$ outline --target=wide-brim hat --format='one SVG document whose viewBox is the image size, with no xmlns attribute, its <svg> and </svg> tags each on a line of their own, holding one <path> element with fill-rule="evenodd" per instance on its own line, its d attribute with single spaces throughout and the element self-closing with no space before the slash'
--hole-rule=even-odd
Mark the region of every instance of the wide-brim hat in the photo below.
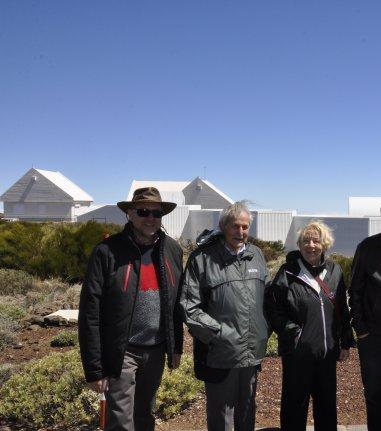
<svg viewBox="0 0 381 431">
<path fill-rule="evenodd" d="M 173 211 L 177 204 L 172 202 L 163 202 L 160 193 L 155 187 L 143 187 L 135 190 L 131 201 L 122 201 L 117 203 L 117 205 L 121 210 L 125 212 L 129 209 L 133 209 L 136 208 L 136 204 L 147 203 L 158 203 L 162 206 L 163 216 Z"/>
</svg>

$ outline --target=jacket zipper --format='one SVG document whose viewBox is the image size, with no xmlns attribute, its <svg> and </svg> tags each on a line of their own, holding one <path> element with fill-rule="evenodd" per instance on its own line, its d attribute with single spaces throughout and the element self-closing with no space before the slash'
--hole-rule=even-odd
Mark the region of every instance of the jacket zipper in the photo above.
<svg viewBox="0 0 381 431">
<path fill-rule="evenodd" d="M 127 267 L 126 270 L 124 282 L 124 286 L 123 290 L 126 292 L 128 287 L 128 283 L 130 275 L 132 264 L 131 262 L 130 262 Z"/>
<path fill-rule="evenodd" d="M 168 270 L 170 281 L 172 285 L 172 287 L 175 287 L 174 279 L 172 271 L 167 258 L 165 258 L 165 264 Z"/>
<path fill-rule="evenodd" d="M 304 283 L 307 287 L 311 289 L 313 295 L 319 302 L 320 300 L 320 304 L 322 319 L 323 328 L 324 342 L 324 356 L 323 356 L 325 359 L 327 352 L 327 335 L 325 317 L 324 305 L 323 300 L 320 294 L 318 294 L 314 288 L 302 278 L 292 273 L 287 271 L 288 273 Z"/>
<path fill-rule="evenodd" d="M 325 359 L 327 352 L 327 338 L 326 329 L 325 316 L 324 305 L 322 297 L 319 295 L 321 307 L 322 318 L 323 324 L 324 342 L 324 356 L 323 356 Z"/>
</svg>

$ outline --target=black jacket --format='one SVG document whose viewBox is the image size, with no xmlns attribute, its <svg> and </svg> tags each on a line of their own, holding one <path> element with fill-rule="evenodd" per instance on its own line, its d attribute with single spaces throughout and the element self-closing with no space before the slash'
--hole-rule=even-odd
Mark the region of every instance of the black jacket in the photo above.
<svg viewBox="0 0 381 431">
<path fill-rule="evenodd" d="M 279 270 L 273 282 L 266 292 L 265 299 L 265 311 L 272 327 L 278 335 L 279 355 L 285 355 L 295 352 L 320 357 L 325 357 L 329 354 L 337 355 L 340 348 L 348 348 L 354 345 L 354 341 L 350 325 L 349 314 L 346 297 L 346 288 L 340 267 L 332 261 L 327 260 L 325 266 L 326 272 L 324 280 L 328 285 L 330 290 L 334 295 L 334 305 L 321 288 L 320 295 L 301 275 L 301 256 L 299 251 L 293 251 L 287 255 L 286 263 Z"/>
<path fill-rule="evenodd" d="M 134 242 L 130 225 L 128 223 L 122 232 L 111 236 L 95 247 L 89 262 L 87 274 L 82 288 L 79 309 L 79 338 L 82 361 L 87 381 L 95 381 L 107 376 L 112 376 L 116 377 L 120 375 L 125 351 L 128 342 L 130 325 L 138 289 L 141 258 L 140 250 Z M 158 270 L 158 278 L 160 293 L 161 308 L 165 325 L 166 347 L 168 358 L 168 366 L 172 366 L 173 353 L 182 353 L 183 333 L 182 319 L 179 303 L 182 272 L 182 250 L 176 241 L 159 231 L 159 239 L 154 246 L 152 257 L 154 263 Z"/>
<path fill-rule="evenodd" d="M 361 335 L 366 333 L 381 334 L 381 234 L 377 234 L 362 241 L 358 246 L 353 261 L 351 283 L 349 291 L 352 324 L 357 334 Z"/>
</svg>

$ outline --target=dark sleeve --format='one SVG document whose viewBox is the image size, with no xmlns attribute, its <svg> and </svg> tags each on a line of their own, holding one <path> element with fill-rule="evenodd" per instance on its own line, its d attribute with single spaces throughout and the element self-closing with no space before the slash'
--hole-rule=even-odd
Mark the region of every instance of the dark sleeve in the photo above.
<svg viewBox="0 0 381 431">
<path fill-rule="evenodd" d="M 80 297 L 78 325 L 80 350 L 86 381 L 90 382 L 99 380 L 105 376 L 103 370 L 102 364 L 101 349 L 100 324 L 100 304 L 103 292 L 104 274 L 104 260 L 100 246 L 96 246 L 90 258 L 86 275 L 82 288 Z"/>
<path fill-rule="evenodd" d="M 365 261 L 364 250 L 362 250 L 362 243 L 357 248 L 352 264 L 351 277 L 351 281 L 349 291 L 349 297 L 350 313 L 353 327 L 358 335 L 368 334 L 369 330 L 364 317 L 363 302 L 366 282 Z"/>
<path fill-rule="evenodd" d="M 182 291 L 183 277 L 183 269 L 182 271 L 183 265 L 182 266 L 183 258 L 183 252 L 181 249 L 179 260 L 180 258 L 181 277 L 179 277 L 179 282 L 174 310 L 174 317 L 173 315 L 174 323 L 174 334 L 175 340 L 174 353 L 182 354 L 183 350 L 183 340 L 184 334 L 183 325 L 182 310 L 180 304 L 180 300 Z"/>
<path fill-rule="evenodd" d="M 201 269 L 202 255 L 192 254 L 188 260 L 185 271 L 180 302 L 184 316 L 184 320 L 192 335 L 200 340 L 203 344 L 209 344 L 217 335 L 221 330 L 221 324 L 213 318 L 205 311 L 206 299 L 203 292 L 203 269 Z"/>
<path fill-rule="evenodd" d="M 265 293 L 265 314 L 272 328 L 278 335 L 285 331 L 291 331 L 296 334 L 301 328 L 297 323 L 291 320 L 287 310 L 287 304 L 288 284 L 287 277 L 284 266 L 282 266 L 276 275 L 273 282 L 267 286 Z"/>
<path fill-rule="evenodd" d="M 341 276 L 337 290 L 336 297 L 336 301 L 338 309 L 338 313 L 340 321 L 340 347 L 344 349 L 348 349 L 355 346 L 355 341 L 353 335 L 352 328 L 350 324 L 350 319 L 348 306 L 347 299 L 347 291 L 343 276 L 341 272 Z"/>
</svg>

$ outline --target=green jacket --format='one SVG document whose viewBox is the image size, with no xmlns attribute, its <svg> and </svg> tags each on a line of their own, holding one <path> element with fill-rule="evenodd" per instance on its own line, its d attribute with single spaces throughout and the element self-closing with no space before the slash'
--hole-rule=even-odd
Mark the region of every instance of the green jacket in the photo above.
<svg viewBox="0 0 381 431">
<path fill-rule="evenodd" d="M 227 250 L 224 244 L 222 235 L 214 234 L 206 240 L 191 255 L 186 266 L 183 288 L 180 303 L 185 315 L 185 321 L 195 341 L 194 351 L 195 367 L 199 364 L 209 367 L 226 369 L 259 365 L 265 354 L 269 330 L 263 311 L 263 304 L 265 285 L 270 281 L 264 257 L 260 249 L 252 244 L 247 244 L 244 252 L 240 256 L 233 255 Z"/>
</svg>

